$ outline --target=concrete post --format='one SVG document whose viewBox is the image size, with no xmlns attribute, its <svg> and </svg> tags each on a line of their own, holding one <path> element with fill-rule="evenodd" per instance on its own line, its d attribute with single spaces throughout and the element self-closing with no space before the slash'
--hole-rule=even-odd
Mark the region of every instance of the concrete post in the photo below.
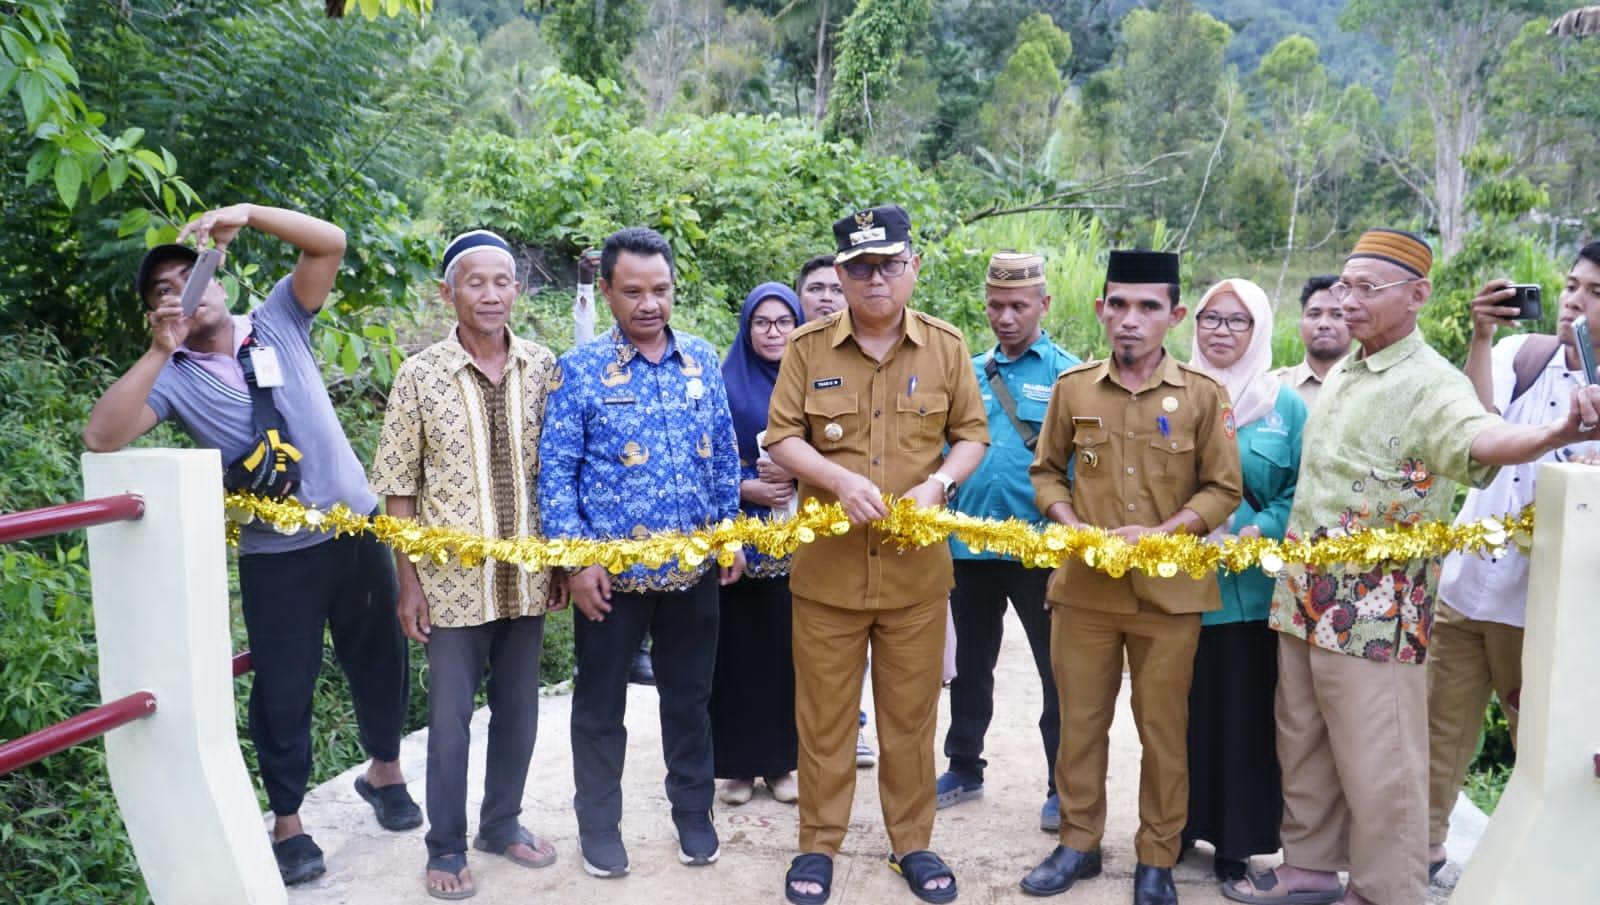
<svg viewBox="0 0 1600 905">
<path fill-rule="evenodd" d="M 1600 861 L 1594 849 L 1600 838 L 1600 782 L 1595 773 L 1595 755 L 1600 743 L 1600 584 L 1600 555 L 1596 555 L 1596 538 L 1600 538 L 1600 468 L 1563 464 L 1540 466 L 1536 501 L 1537 527 L 1533 551 L 1523 654 L 1524 682 L 1521 703 L 1517 765 L 1505 791 L 1451 898 L 1452 905 L 1511 905 L 1590 902 L 1600 899 Z"/>
<path fill-rule="evenodd" d="M 213 450 L 138 449 L 82 456 L 86 499 L 130 492 L 142 494 L 147 504 L 144 519 L 87 529 L 102 698 L 108 701 L 142 689 L 157 696 L 157 713 L 106 735 L 107 763 L 112 787 L 149 891 L 156 905 L 282 905 L 287 901 L 238 745 L 234 701 L 219 453 Z"/>
</svg>

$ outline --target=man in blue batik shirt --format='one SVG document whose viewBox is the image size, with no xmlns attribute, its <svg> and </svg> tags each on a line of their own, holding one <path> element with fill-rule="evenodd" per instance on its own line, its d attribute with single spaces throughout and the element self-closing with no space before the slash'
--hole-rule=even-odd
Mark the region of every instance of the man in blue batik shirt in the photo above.
<svg viewBox="0 0 1600 905">
<path fill-rule="evenodd" d="M 998 344 L 973 358 L 988 420 L 991 443 L 979 468 L 958 492 L 952 508 L 970 515 L 996 519 L 1017 518 L 1043 527 L 1049 521 L 1038 511 L 1028 474 L 1038 433 L 1057 375 L 1081 361 L 1052 342 L 1039 325 L 1051 302 L 1045 284 L 1043 257 L 1002 251 L 990 258 L 985 287 L 986 313 Z M 1050 658 L 1050 615 L 1044 601 L 1049 569 L 1028 568 L 1019 561 L 986 552 L 978 553 L 952 538 L 955 581 L 951 605 L 956 641 L 956 676 L 950 684 L 951 722 L 943 745 L 950 767 L 937 781 L 937 807 L 943 808 L 982 796 L 985 761 L 981 755 L 993 712 L 994 678 L 1008 597 L 1023 626 L 1042 685 L 1043 703 L 1038 724 L 1046 756 L 1047 796 L 1040 815 L 1040 829 L 1055 832 L 1061 819 L 1053 772 L 1060 735 L 1060 713 Z"/>
<path fill-rule="evenodd" d="M 548 538 L 640 538 L 657 532 L 688 531 L 738 515 L 739 464 L 735 436 L 716 351 L 708 342 L 669 328 L 675 278 L 671 248 L 659 233 L 634 227 L 609 236 L 601 253 L 599 287 L 617 323 L 607 334 L 561 355 L 552 384 L 540 446 L 539 489 L 543 530 Z M 705 866 L 718 858 L 718 838 L 710 817 L 714 781 L 709 705 L 718 627 L 718 584 L 736 581 L 744 566 L 742 551 L 732 566 L 717 569 L 712 558 L 693 566 L 675 561 L 654 569 L 640 564 L 613 576 L 601 564 L 573 570 L 568 585 L 579 614 L 574 623 L 578 672 L 571 718 L 576 810 L 584 868 L 596 877 L 621 877 L 629 870 L 620 833 L 622 773 L 626 741 L 624 722 L 629 666 L 647 629 L 652 636 L 668 797 L 683 864 Z"/>
</svg>

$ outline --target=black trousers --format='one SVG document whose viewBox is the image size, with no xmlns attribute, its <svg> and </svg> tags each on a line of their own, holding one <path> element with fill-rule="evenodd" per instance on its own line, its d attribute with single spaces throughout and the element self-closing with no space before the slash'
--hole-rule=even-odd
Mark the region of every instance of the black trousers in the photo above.
<svg viewBox="0 0 1600 905">
<path fill-rule="evenodd" d="M 951 722 L 943 745 L 952 772 L 969 782 L 982 782 L 987 761 L 981 756 L 994 708 L 994 674 L 1003 635 L 1003 623 L 1008 597 L 1025 631 L 1044 696 L 1038 725 L 1045 754 L 1048 794 L 1055 794 L 1055 763 L 1060 735 L 1061 715 L 1050 658 L 1050 613 L 1044 606 L 1049 570 L 1028 568 L 1013 560 L 954 560 L 955 585 L 950 599 L 956 639 L 956 676 L 950 684 Z"/>
<path fill-rule="evenodd" d="M 540 669 L 545 620 L 544 615 L 494 620 L 480 625 L 455 628 L 433 627 L 427 649 L 429 671 L 429 722 L 426 801 L 429 821 L 426 842 L 430 857 L 466 852 L 468 775 L 468 756 L 475 695 L 487 672 L 487 696 L 490 713 L 486 745 L 486 769 L 477 835 L 497 845 L 517 840 L 524 790 L 538 728 Z"/>
<path fill-rule="evenodd" d="M 792 654 L 792 608 L 787 576 L 763 579 L 746 578 L 720 589 L 718 651 L 710 707 L 717 778 L 776 777 L 797 769 L 798 743 L 795 712 L 795 678 Z"/>
<path fill-rule="evenodd" d="M 712 804 L 714 781 L 709 705 L 718 640 L 718 571 L 713 567 L 693 587 L 677 592 L 613 593 L 612 609 L 600 623 L 575 614 L 575 644 L 578 669 L 570 723 L 575 789 L 574 803 L 580 836 L 617 830 L 622 817 L 621 780 L 628 738 L 624 723 L 629 668 L 646 630 L 650 632 L 666 775 L 665 790 L 674 811 L 708 811 Z"/>
<path fill-rule="evenodd" d="M 398 587 L 391 552 L 370 535 L 346 535 L 288 553 L 240 555 L 238 565 L 244 618 L 254 674 L 248 707 L 250 735 L 256 747 L 261 778 L 272 811 L 280 817 L 297 813 L 304 796 L 312 764 L 311 725 L 313 693 L 322 663 L 325 625 L 349 685 L 361 742 L 369 757 L 385 761 L 397 760 L 409 694 L 409 673 L 405 641 L 396 614 Z"/>
</svg>

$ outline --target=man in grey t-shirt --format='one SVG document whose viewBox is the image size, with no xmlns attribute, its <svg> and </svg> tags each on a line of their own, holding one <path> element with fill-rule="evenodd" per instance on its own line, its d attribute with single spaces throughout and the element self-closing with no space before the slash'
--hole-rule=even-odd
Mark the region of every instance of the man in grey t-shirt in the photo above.
<svg viewBox="0 0 1600 905">
<path fill-rule="evenodd" d="M 253 450 L 258 442 L 251 392 L 240 357 L 248 357 L 258 386 L 268 388 L 293 450 L 299 453 L 300 482 L 292 492 L 305 505 L 325 508 L 341 502 L 358 512 L 375 512 L 377 501 L 333 409 L 310 346 L 310 324 L 334 285 L 346 240 L 338 226 L 294 211 L 241 203 L 205 213 L 182 229 L 176 243 L 150 249 L 137 268 L 135 283 L 152 328 L 151 348 L 95 402 L 82 437 L 90 451 L 114 452 L 170 417 L 199 445 L 218 449 L 226 466 Z M 397 760 L 408 696 L 407 654 L 396 614 L 397 584 L 389 552 L 369 535 L 337 537 L 305 530 L 286 536 L 259 524 L 241 528 L 239 570 L 243 611 L 255 675 L 249 703 L 250 728 L 268 801 L 275 816 L 272 845 L 285 884 L 304 882 L 325 872 L 322 855 L 297 816 L 311 770 L 311 698 L 322 659 L 322 637 L 326 625 L 349 683 L 363 745 L 373 760 L 355 786 L 386 828 L 397 831 L 421 825 L 421 811 L 409 795 Z M 224 288 L 213 279 L 192 315 L 184 315 L 180 299 L 198 254 L 184 239 L 222 250 L 247 226 L 283 240 L 301 251 L 296 267 L 248 315 L 230 315 Z"/>
</svg>

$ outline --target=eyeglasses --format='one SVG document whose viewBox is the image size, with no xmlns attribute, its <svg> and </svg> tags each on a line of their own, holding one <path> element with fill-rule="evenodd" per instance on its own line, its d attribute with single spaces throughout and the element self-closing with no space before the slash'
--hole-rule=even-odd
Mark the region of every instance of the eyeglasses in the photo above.
<svg viewBox="0 0 1600 905">
<path fill-rule="evenodd" d="M 910 263 L 909 259 L 889 258 L 876 263 L 859 261 L 854 261 L 841 265 L 841 269 L 853 280 L 862 281 L 870 279 L 875 270 L 888 280 L 903 274 Z"/>
<path fill-rule="evenodd" d="M 1343 281 L 1336 282 L 1329 287 L 1329 291 L 1334 300 L 1341 302 L 1352 295 L 1361 298 L 1369 298 L 1380 291 L 1423 279 L 1419 277 L 1402 279 L 1379 285 L 1374 285 L 1369 282 L 1350 284 Z"/>
<path fill-rule="evenodd" d="M 1239 333 L 1245 332 L 1253 327 L 1254 321 L 1249 316 L 1238 314 L 1224 316 L 1211 312 L 1203 312 L 1196 316 L 1196 321 L 1199 326 L 1208 330 L 1216 330 L 1221 328 L 1225 325 L 1230 332 Z"/>
<path fill-rule="evenodd" d="M 751 321 L 752 333 L 765 333 L 770 332 L 775 328 L 779 334 L 787 334 L 795 328 L 796 324 L 795 318 L 791 316 L 782 316 L 777 318 L 753 317 Z"/>
</svg>

